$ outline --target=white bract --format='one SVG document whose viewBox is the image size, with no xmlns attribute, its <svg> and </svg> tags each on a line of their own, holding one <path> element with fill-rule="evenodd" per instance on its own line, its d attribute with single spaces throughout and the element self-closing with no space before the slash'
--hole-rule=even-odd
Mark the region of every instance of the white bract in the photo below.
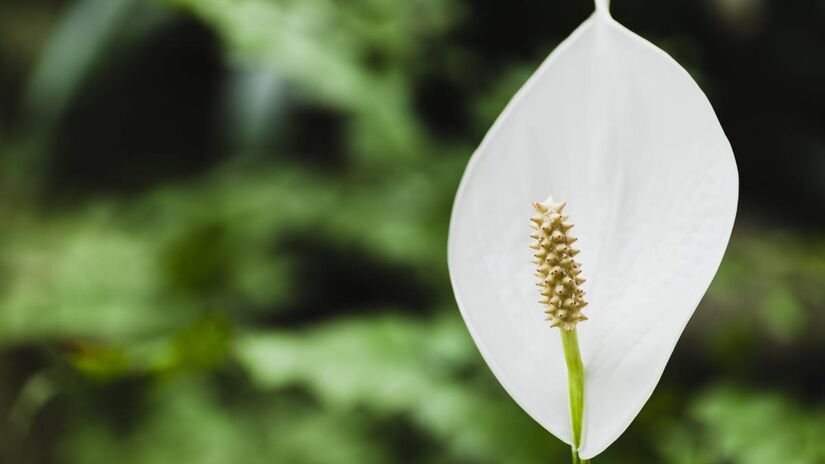
<svg viewBox="0 0 825 464">
<path fill-rule="evenodd" d="M 588 298 L 587 320 L 577 325 L 585 372 L 585 395 L 581 457 L 588 460 L 608 447 L 630 424 L 654 390 L 679 337 L 714 276 L 728 242 L 737 206 L 738 176 L 732 150 L 708 100 L 686 71 L 665 53 L 617 23 L 608 13 L 606 0 L 597 0 L 597 11 L 551 54 L 505 109 L 470 160 L 454 203 L 449 236 L 449 267 L 456 298 L 469 331 L 490 368 L 515 401 L 542 426 L 569 444 L 572 440 L 565 362 L 558 330 L 549 328 L 537 299 L 528 224 L 534 212 L 532 202 L 552 195 L 567 202 L 565 213 L 573 217 Z"/>
</svg>

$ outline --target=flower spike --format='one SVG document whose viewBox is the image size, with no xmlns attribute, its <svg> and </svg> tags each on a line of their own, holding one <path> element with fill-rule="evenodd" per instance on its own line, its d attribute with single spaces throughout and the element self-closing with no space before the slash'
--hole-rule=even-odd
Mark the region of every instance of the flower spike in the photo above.
<svg viewBox="0 0 825 464">
<path fill-rule="evenodd" d="M 582 297 L 584 293 L 580 286 L 585 280 L 577 276 L 581 273 L 580 264 L 572 259 L 581 251 L 569 247 L 576 239 L 566 233 L 572 226 L 567 223 L 567 216 L 560 216 L 561 211 L 567 206 L 565 202 L 554 204 L 551 197 L 543 202 L 534 202 L 533 207 L 541 214 L 530 219 L 533 223 L 542 224 L 541 229 L 530 236 L 535 240 L 529 247 L 540 252 L 534 255 L 537 259 L 532 262 L 538 266 L 536 276 L 544 279 L 537 284 L 543 297 L 539 302 L 546 307 L 547 321 L 551 321 L 551 327 L 560 327 L 568 332 L 574 330 L 577 323 L 588 319 L 581 314 L 582 308 L 588 304 Z M 544 250 L 552 246 L 552 254 Z"/>
</svg>

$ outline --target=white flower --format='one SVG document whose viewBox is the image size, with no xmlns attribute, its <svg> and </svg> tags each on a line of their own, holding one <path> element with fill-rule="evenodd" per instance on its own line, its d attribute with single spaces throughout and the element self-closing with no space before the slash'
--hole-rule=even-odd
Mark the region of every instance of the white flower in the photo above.
<svg viewBox="0 0 825 464">
<path fill-rule="evenodd" d="M 471 335 L 495 375 L 517 403 L 541 425 L 567 443 L 572 442 L 565 362 L 557 329 L 550 329 L 536 297 L 535 264 L 530 263 L 528 218 L 534 215 L 532 201 L 552 195 L 567 202 L 565 213 L 574 218 L 580 253 L 576 258 L 586 271 L 587 321 L 577 324 L 585 372 L 583 434 L 579 453 L 586 460 L 607 448 L 630 424 L 654 390 L 679 337 L 716 272 L 730 236 L 737 205 L 738 177 L 732 150 L 707 99 L 685 70 L 665 53 L 623 27 L 609 16 L 605 0 L 597 0 L 597 11 L 551 54 L 505 109 L 469 162 L 454 204 L 449 237 L 449 267 L 456 298 Z"/>
</svg>

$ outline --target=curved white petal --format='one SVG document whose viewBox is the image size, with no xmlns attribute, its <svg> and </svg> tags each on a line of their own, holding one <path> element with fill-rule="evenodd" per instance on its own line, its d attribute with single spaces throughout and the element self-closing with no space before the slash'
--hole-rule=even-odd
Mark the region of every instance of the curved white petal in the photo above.
<svg viewBox="0 0 825 464">
<path fill-rule="evenodd" d="M 586 378 L 584 430 L 580 454 L 587 459 L 601 452 L 625 430 L 652 393 L 680 335 L 715 274 L 729 239 L 737 206 L 738 177 L 732 150 L 708 101 L 688 73 L 662 51 L 625 29 L 606 14 L 606 1 L 598 11 L 560 45 L 508 105 L 470 161 L 455 200 L 449 235 L 449 269 L 460 311 L 480 351 L 506 390 L 535 420 L 564 441 L 571 442 L 566 373 L 558 330 L 547 327 L 533 281 L 528 219 L 532 215 L 531 202 L 552 196 L 565 202 L 582 252 L 580 256 L 589 304 L 584 313 L 591 319 L 578 325 Z"/>
</svg>

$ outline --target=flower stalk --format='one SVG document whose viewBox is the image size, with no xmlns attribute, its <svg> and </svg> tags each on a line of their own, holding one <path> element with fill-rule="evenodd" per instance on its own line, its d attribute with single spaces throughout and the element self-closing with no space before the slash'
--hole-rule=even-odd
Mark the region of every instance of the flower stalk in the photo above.
<svg viewBox="0 0 825 464">
<path fill-rule="evenodd" d="M 575 328 L 572 330 L 562 330 L 560 331 L 568 374 L 569 398 L 570 402 L 571 420 L 573 434 L 572 459 L 573 464 L 588 464 L 591 460 L 580 460 L 578 453 L 578 449 L 581 443 L 582 421 L 583 415 L 584 393 L 584 370 L 579 348 L 577 332 Z"/>
</svg>

